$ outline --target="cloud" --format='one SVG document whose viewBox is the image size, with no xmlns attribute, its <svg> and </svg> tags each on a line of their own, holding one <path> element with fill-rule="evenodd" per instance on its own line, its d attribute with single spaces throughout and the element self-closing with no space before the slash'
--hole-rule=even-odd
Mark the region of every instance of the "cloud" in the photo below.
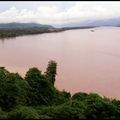
<svg viewBox="0 0 120 120">
<path fill-rule="evenodd" d="M 15 22 L 35 22 L 43 24 L 61 24 L 65 23 L 74 22 L 82 21 L 92 19 L 105 19 L 120 16 L 120 2 L 75 2 L 75 4 L 67 9 L 63 10 L 59 10 L 61 9 L 57 6 L 44 6 L 46 5 L 37 8 L 35 11 L 28 9 L 30 10 L 26 9 L 28 8 L 19 10 L 15 7 L 12 7 L 6 11 L 0 12 L 0 21 L 1 23 Z"/>
</svg>

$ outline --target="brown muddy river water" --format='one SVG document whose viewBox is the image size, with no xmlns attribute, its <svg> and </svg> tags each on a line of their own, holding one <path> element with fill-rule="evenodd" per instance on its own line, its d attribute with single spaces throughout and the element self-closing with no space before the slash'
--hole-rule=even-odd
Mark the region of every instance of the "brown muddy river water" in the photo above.
<svg viewBox="0 0 120 120">
<path fill-rule="evenodd" d="M 11 72 L 19 72 L 23 76 L 29 68 L 33 67 L 37 67 L 44 72 L 47 66 L 48 60 L 55 60 L 58 64 L 56 82 L 55 86 L 60 90 L 66 90 L 74 93 L 79 91 L 84 92 L 92 92 L 112 98 L 116 98 L 120 99 L 120 28 L 114 27 L 102 27 L 98 28 L 94 28 L 95 31 L 93 32 L 91 31 L 92 29 L 70 30 L 62 32 L 56 33 L 49 33 L 36 35 L 22 36 L 8 39 L 0 40 L 0 66 L 4 66 Z"/>
</svg>

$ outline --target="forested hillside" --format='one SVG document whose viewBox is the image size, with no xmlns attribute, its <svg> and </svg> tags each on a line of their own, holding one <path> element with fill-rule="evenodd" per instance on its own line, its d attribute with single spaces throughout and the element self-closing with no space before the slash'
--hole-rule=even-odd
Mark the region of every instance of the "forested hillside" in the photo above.
<svg viewBox="0 0 120 120">
<path fill-rule="evenodd" d="M 68 27 L 56 28 L 50 25 L 45 25 L 34 23 L 3 23 L 5 24 L 1 23 L 0 26 L 0 38 L 6 38 L 15 37 L 23 35 L 39 34 L 46 33 L 57 32 L 66 31 L 64 30 L 79 29 L 84 29 L 93 28 L 93 26 L 89 26 L 81 27 L 77 26 L 79 27 Z"/>
</svg>

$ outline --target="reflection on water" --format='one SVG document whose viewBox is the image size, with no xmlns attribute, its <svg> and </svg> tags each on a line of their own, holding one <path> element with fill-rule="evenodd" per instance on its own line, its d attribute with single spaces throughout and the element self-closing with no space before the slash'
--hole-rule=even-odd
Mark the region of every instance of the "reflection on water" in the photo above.
<svg viewBox="0 0 120 120">
<path fill-rule="evenodd" d="M 110 97 L 116 98 L 120 98 L 120 92 L 119 94 L 120 88 L 120 28 L 114 28 L 111 27 L 107 28 L 94 28 L 94 32 L 91 32 L 90 29 L 76 30 L 71 30 L 58 33 L 49 33 L 38 35 L 23 36 L 14 38 L 6 39 L 0 41 L 0 66 L 4 66 L 12 72 L 19 72 L 23 77 L 29 67 L 37 67 L 44 72 L 47 65 L 48 61 L 52 59 L 57 61 L 58 65 L 58 74 L 56 78 L 56 87 L 61 90 L 64 89 L 73 93 L 80 91 L 83 92 L 93 92 Z"/>
</svg>

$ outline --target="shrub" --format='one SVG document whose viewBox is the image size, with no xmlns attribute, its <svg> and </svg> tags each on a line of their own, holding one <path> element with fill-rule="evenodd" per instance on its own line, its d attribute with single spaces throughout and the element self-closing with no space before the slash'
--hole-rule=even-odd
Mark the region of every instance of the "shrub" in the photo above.
<svg viewBox="0 0 120 120">
<path fill-rule="evenodd" d="M 18 73 L 10 73 L 4 69 L 0 69 L 0 105 L 2 109 L 8 111 L 15 107 L 16 105 L 21 104 L 19 103 L 23 101 L 21 100 L 25 97 L 25 93 L 27 91 L 23 88 L 27 88 L 28 87 L 26 82 L 20 77 Z"/>
<path fill-rule="evenodd" d="M 17 108 L 10 112 L 9 111 L 8 118 L 9 119 L 39 119 L 39 116 L 36 110 L 31 107 L 19 106 Z"/>
<path fill-rule="evenodd" d="M 0 119 L 7 119 L 8 115 L 7 117 L 7 112 L 2 111 L 0 107 Z"/>
</svg>

